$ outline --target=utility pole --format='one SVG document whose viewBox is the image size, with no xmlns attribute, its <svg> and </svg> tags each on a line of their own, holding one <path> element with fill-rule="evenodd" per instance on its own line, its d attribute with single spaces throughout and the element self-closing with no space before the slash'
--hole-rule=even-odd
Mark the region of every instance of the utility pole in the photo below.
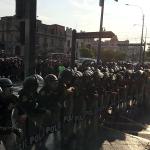
<svg viewBox="0 0 150 150">
<path fill-rule="evenodd" d="M 144 15 L 143 13 L 142 20 L 142 27 L 141 38 L 140 51 L 140 55 L 139 62 L 142 63 L 143 61 L 143 56 L 142 58 L 143 55 L 142 54 L 144 53 L 143 48 L 143 39 L 144 25 Z"/>
<path fill-rule="evenodd" d="M 73 30 L 72 33 L 72 42 L 71 55 L 71 67 L 73 68 L 75 65 L 75 59 L 76 55 L 75 57 L 76 53 L 75 55 L 76 49 L 76 30 Z"/>
<path fill-rule="evenodd" d="M 140 42 L 141 40 L 140 44 L 141 42 L 140 46 L 140 50 L 139 59 L 139 63 L 142 63 L 142 59 L 143 49 L 143 37 L 144 25 L 144 21 L 145 17 L 143 11 L 143 10 L 140 6 L 136 5 L 126 4 L 125 5 L 129 6 L 133 6 L 139 8 L 142 14 L 142 28 L 141 37 Z"/>
<path fill-rule="evenodd" d="M 102 40 L 103 25 L 103 20 L 104 10 L 104 6 L 105 0 L 99 0 L 99 6 L 101 6 L 101 11 L 100 22 L 99 35 L 98 49 L 97 52 L 97 64 L 101 63 L 100 62 L 101 56 L 102 42 L 101 40 Z M 118 0 L 114 0 L 117 2 L 118 2 Z"/>
<path fill-rule="evenodd" d="M 35 43 L 36 25 L 36 16 L 37 0 L 16 0 L 16 16 L 17 18 L 20 22 L 20 41 L 21 43 L 24 47 L 24 67 L 25 77 L 31 75 L 35 73 Z"/>
<path fill-rule="evenodd" d="M 26 0 L 26 18 L 25 35 L 25 49 L 24 54 L 25 58 L 24 56 L 25 64 L 25 76 L 27 76 L 31 75 L 35 73 L 35 41 L 36 35 L 35 37 L 36 33 L 36 10 L 37 0 Z"/>
<path fill-rule="evenodd" d="M 104 7 L 104 0 L 100 0 L 101 12 L 100 23 L 99 36 L 98 48 L 97 55 L 97 64 L 101 63 L 100 62 L 100 60 L 101 56 L 99 55 L 101 55 L 101 51 L 102 45 L 101 47 L 102 40 L 101 42 L 102 37 L 103 25 L 103 21 Z"/>
</svg>

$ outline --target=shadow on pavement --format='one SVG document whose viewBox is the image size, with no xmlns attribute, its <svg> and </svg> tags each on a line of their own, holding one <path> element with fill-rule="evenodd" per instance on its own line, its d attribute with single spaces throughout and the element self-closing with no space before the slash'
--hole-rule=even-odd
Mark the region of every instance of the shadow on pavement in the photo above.
<svg viewBox="0 0 150 150">
<path fill-rule="evenodd" d="M 103 127 L 98 127 L 100 128 L 94 129 L 87 128 L 84 132 L 82 136 L 81 135 L 77 135 L 76 138 L 69 141 L 68 142 L 64 148 L 66 150 L 98 150 L 102 149 L 102 145 L 103 145 L 105 141 L 110 142 L 112 142 L 116 140 L 125 140 L 125 135 L 118 132 L 118 133 L 114 131 Z"/>
</svg>

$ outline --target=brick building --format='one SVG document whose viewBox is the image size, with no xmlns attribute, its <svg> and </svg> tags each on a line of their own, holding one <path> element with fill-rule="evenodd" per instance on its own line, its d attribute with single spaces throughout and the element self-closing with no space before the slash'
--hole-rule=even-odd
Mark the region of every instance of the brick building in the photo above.
<svg viewBox="0 0 150 150">
<path fill-rule="evenodd" d="M 18 55 L 22 55 L 21 52 L 20 35 L 18 23 L 17 19 L 13 16 L 9 16 L 7 17 L 2 17 L 0 21 L 0 42 L 2 46 L 1 49 L 4 49 L 7 54 L 10 55 L 16 54 Z"/>
<path fill-rule="evenodd" d="M 41 56 L 46 56 L 50 54 L 48 53 L 64 53 L 65 51 L 66 42 L 69 43 L 68 46 L 69 47 L 71 46 L 71 42 L 72 41 L 68 42 L 67 38 L 68 32 L 65 31 L 65 27 L 57 24 L 49 25 L 44 24 L 39 20 L 37 20 L 36 35 L 36 56 L 40 55 Z M 16 55 L 23 56 L 24 54 L 24 47 L 21 43 L 21 39 L 19 25 L 20 21 L 18 18 L 17 20 L 15 16 L 9 16 L 5 17 L 2 17 L 0 20 L 0 48 L 6 50 L 4 51 L 8 54 L 6 55 Z M 72 35 L 68 37 L 71 39 Z M 72 34 L 71 30 L 70 31 Z"/>
<path fill-rule="evenodd" d="M 42 24 L 42 22 L 38 20 L 37 23 L 36 41 L 36 50 L 37 48 L 38 55 L 44 55 L 46 56 L 50 54 L 51 53 L 64 53 L 64 49 L 66 40 L 66 36 L 65 27 L 60 25 L 55 24 L 51 25 Z"/>
</svg>

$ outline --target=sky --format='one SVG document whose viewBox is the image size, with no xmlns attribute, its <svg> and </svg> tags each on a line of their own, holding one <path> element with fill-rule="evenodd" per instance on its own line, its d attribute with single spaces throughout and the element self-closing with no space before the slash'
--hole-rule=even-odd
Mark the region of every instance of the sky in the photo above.
<svg viewBox="0 0 150 150">
<path fill-rule="evenodd" d="M 75 29 L 79 32 L 82 31 L 90 32 L 94 32 L 99 31 L 100 20 L 101 8 L 99 5 L 99 0 L 37 0 L 37 18 L 43 21 L 43 23 L 50 24 L 58 24 Z M 132 43 L 133 42 L 140 43 L 141 34 L 142 30 L 142 17 L 144 13 L 145 24 L 144 29 L 144 39 L 146 34 L 146 27 L 147 29 L 147 42 L 150 42 L 150 29 L 148 28 L 150 25 L 150 0 L 118 0 L 118 2 L 111 0 L 105 0 L 104 16 L 103 25 L 106 31 L 110 31 L 114 32 L 117 36 L 119 40 L 128 40 Z M 15 0 L 0 0 L 0 17 L 4 16 L 15 15 Z M 130 4 L 130 6 L 124 5 L 126 4 Z"/>
</svg>

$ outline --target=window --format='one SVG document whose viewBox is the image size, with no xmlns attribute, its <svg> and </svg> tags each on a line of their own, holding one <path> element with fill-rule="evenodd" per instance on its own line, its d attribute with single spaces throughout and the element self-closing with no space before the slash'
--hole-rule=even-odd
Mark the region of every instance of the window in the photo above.
<svg viewBox="0 0 150 150">
<path fill-rule="evenodd" d="M 51 39 L 51 46 L 54 46 L 54 39 Z"/>
<path fill-rule="evenodd" d="M 55 32 L 55 30 L 53 29 L 51 29 L 51 34 L 54 34 Z"/>
</svg>

